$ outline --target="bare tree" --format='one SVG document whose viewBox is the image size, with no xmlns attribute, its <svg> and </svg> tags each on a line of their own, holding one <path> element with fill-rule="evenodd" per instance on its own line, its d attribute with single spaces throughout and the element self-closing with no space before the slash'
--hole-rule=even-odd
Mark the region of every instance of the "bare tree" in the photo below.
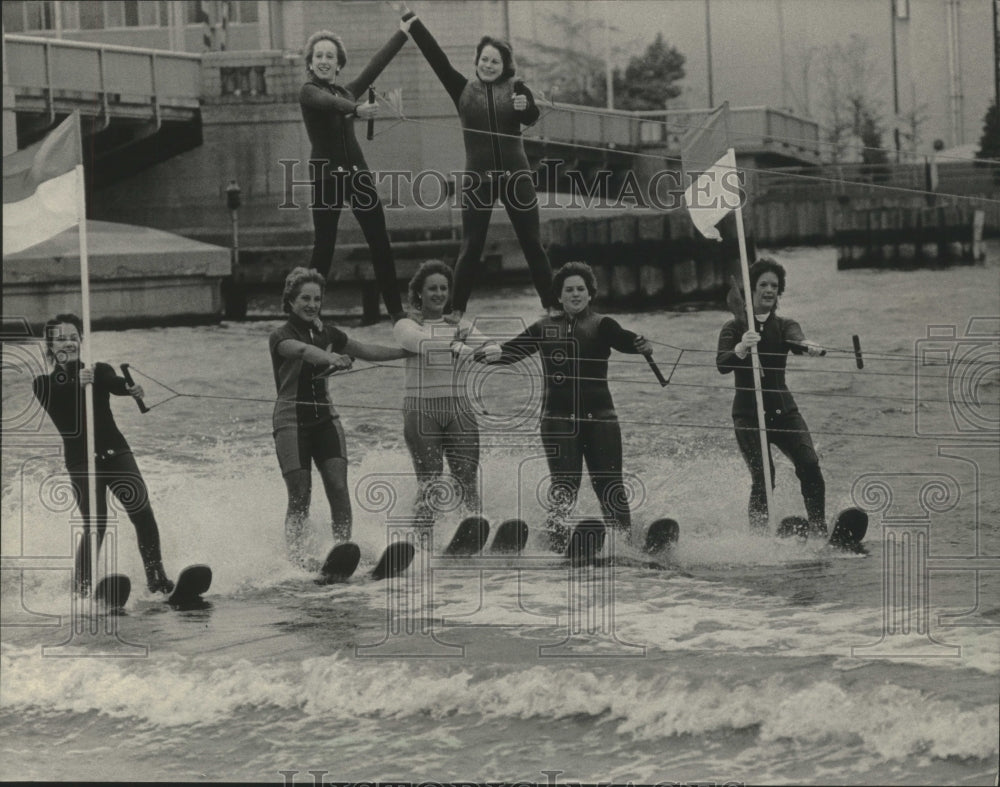
<svg viewBox="0 0 1000 787">
<path fill-rule="evenodd" d="M 838 43 L 823 49 L 820 79 L 820 115 L 825 127 L 826 140 L 830 145 L 832 159 L 835 163 L 860 159 L 872 164 L 886 153 L 880 147 L 885 128 L 879 112 L 881 88 L 881 79 L 870 53 L 870 42 L 854 33 L 845 44 Z"/>
</svg>

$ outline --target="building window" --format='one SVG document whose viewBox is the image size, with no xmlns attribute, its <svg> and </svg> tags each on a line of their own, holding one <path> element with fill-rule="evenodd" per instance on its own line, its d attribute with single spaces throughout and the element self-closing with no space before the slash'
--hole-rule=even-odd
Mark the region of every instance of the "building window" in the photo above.
<svg viewBox="0 0 1000 787">
<path fill-rule="evenodd" d="M 23 32 L 25 28 L 24 9 L 25 3 L 21 0 L 10 0 L 2 4 L 2 15 L 4 31 L 12 33 Z"/>
<path fill-rule="evenodd" d="M 233 67 L 224 67 L 220 69 L 221 95 L 226 96 L 259 96 L 267 94 L 265 66 Z"/>
<path fill-rule="evenodd" d="M 104 26 L 107 28 L 118 28 L 124 26 L 124 19 L 123 4 L 122 0 L 107 0 L 104 4 Z"/>
<path fill-rule="evenodd" d="M 100 29 L 104 27 L 104 17 L 102 4 L 93 2 L 85 2 L 81 4 L 78 2 L 79 14 L 79 29 L 85 30 Z"/>
<path fill-rule="evenodd" d="M 259 21 L 257 0 L 239 0 L 239 2 L 232 4 L 236 6 L 236 17 L 232 20 L 242 23 L 255 23 Z"/>
<path fill-rule="evenodd" d="M 255 23 L 259 21 L 258 5 L 257 0 L 189 0 L 185 4 L 185 20 L 188 25 L 203 24 L 207 17 L 209 24 L 219 24 L 225 16 L 230 23 Z"/>
<path fill-rule="evenodd" d="M 26 18 L 26 30 L 51 30 L 55 28 L 53 2 L 49 1 L 31 0 L 25 4 Z"/>
<path fill-rule="evenodd" d="M 2 16 L 5 32 L 19 32 L 55 29 L 54 0 L 19 0 L 15 2 L 4 2 Z"/>
</svg>

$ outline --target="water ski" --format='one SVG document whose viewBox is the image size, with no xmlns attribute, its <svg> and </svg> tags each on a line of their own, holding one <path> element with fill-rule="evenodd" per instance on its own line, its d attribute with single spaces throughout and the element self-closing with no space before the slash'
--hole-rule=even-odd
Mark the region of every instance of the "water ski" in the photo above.
<svg viewBox="0 0 1000 787">
<path fill-rule="evenodd" d="M 676 520 L 669 518 L 664 518 L 653 521 L 647 530 L 645 542 L 642 551 L 647 554 L 657 554 L 670 548 L 679 539 L 679 525 Z"/>
<path fill-rule="evenodd" d="M 503 521 L 498 527 L 490 551 L 496 554 L 516 554 L 521 552 L 526 544 L 529 532 L 527 523 L 521 519 L 511 519 Z"/>
<path fill-rule="evenodd" d="M 867 532 L 869 518 L 867 514 L 860 509 L 852 507 L 841 511 L 838 515 L 832 532 L 829 539 L 828 544 L 833 547 L 850 551 L 860 552 L 865 550 L 860 544 Z"/>
<path fill-rule="evenodd" d="M 95 600 L 109 611 L 123 609 L 130 595 L 131 589 L 131 583 L 128 577 L 122 574 L 110 574 L 101 579 L 97 585 L 94 594 Z"/>
<path fill-rule="evenodd" d="M 167 599 L 167 603 L 172 606 L 182 608 L 199 606 L 203 603 L 201 597 L 210 587 L 212 580 L 212 571 L 209 566 L 202 564 L 194 564 L 183 569 L 177 579 L 174 590 Z"/>
<path fill-rule="evenodd" d="M 569 539 L 566 555 L 572 566 L 578 566 L 593 563 L 595 559 L 603 547 L 606 531 L 604 523 L 598 520 L 582 520 L 573 530 Z"/>
<path fill-rule="evenodd" d="M 490 527 L 488 521 L 481 517 L 474 516 L 463 519 L 445 550 L 445 554 L 451 556 L 465 556 L 477 554 L 481 551 L 488 538 Z"/>
<path fill-rule="evenodd" d="M 316 584 L 325 585 L 344 582 L 348 580 L 356 570 L 361 558 L 360 548 L 354 542 L 346 542 L 337 545 L 331 549 L 320 571 L 320 577 L 315 580 Z"/>
<path fill-rule="evenodd" d="M 371 573 L 371 577 L 376 580 L 381 580 L 397 576 L 407 569 L 415 556 L 415 548 L 410 542 L 398 541 L 391 544 L 383 553 L 378 563 Z"/>
</svg>

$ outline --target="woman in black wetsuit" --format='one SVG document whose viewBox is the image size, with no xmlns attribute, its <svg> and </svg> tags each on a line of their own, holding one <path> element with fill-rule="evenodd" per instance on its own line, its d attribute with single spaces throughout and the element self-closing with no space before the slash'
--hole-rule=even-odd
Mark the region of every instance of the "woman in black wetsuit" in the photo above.
<svg viewBox="0 0 1000 787">
<path fill-rule="evenodd" d="M 460 252 L 455 266 L 452 321 L 457 321 L 463 315 L 474 284 L 482 269 L 481 261 L 494 204 L 501 197 L 530 270 L 534 285 L 545 308 L 557 311 L 551 290 L 551 266 L 541 243 L 538 202 L 521 135 L 521 126 L 536 123 L 540 113 L 530 90 L 515 75 L 512 51 L 509 42 L 488 36 L 482 37 L 476 49 L 476 77 L 470 79 L 455 69 L 431 34 L 402 1 L 392 3 L 400 11 L 412 37 L 454 102 L 462 124 L 466 155 L 464 181 L 461 185 L 463 234 Z"/>
<path fill-rule="evenodd" d="M 579 490 L 584 461 L 607 524 L 630 537 L 631 515 L 622 475 L 622 442 L 620 428 L 607 381 L 609 350 L 630 354 L 652 353 L 651 345 L 645 338 L 621 327 L 613 318 L 594 313 L 589 304 L 596 292 L 596 281 L 591 266 L 581 262 L 567 262 L 554 274 L 552 289 L 565 313 L 541 318 L 516 337 L 501 345 L 499 364 L 511 364 L 539 352 L 545 378 L 540 426 L 541 439 L 546 451 L 550 471 L 549 510 L 546 521 L 551 550 L 561 553 L 566 547 L 569 532 L 565 520 L 574 507 Z M 485 352 L 477 351 L 476 359 L 487 363 Z"/>
<path fill-rule="evenodd" d="M 798 321 L 776 315 L 779 298 L 785 289 L 786 275 L 784 267 L 772 259 L 761 257 L 749 269 L 755 325 L 751 330 L 742 314 L 727 322 L 720 331 L 717 347 L 717 370 L 723 374 L 734 373 L 736 389 L 732 409 L 732 414 L 738 446 L 751 474 L 752 483 L 748 506 L 748 515 L 752 532 L 759 533 L 766 531 L 769 516 L 755 396 L 755 389 L 750 347 L 757 346 L 763 375 L 762 388 L 767 443 L 778 447 L 794 464 L 811 532 L 826 535 L 825 508 L 825 483 L 809 430 L 784 379 L 788 353 L 818 356 L 824 352 L 821 346 L 806 339 Z M 772 483 L 774 478 L 774 464 L 769 454 Z"/>
<path fill-rule="evenodd" d="M 74 495 L 84 520 L 84 535 L 75 555 L 75 591 L 85 595 L 91 589 L 91 508 L 89 503 L 87 445 L 84 398 L 84 386 L 89 383 L 93 388 L 95 462 L 97 543 L 99 550 L 103 542 L 107 524 L 107 492 L 113 493 L 125 509 L 135 529 L 138 545 L 150 592 L 171 593 L 175 584 L 167 578 L 162 562 L 157 524 L 150 504 L 148 490 L 128 444 L 116 425 L 110 406 L 110 395 L 141 398 L 144 393 L 141 386 L 129 386 L 108 364 L 97 362 L 92 369 L 84 368 L 80 360 L 80 346 L 83 336 L 82 320 L 74 314 L 60 314 L 47 322 L 44 329 L 47 356 L 53 367 L 52 373 L 33 378 L 33 392 L 62 436 L 65 462 Z"/>
<path fill-rule="evenodd" d="M 304 568 L 312 568 L 312 560 L 305 553 L 304 529 L 309 512 L 311 496 L 311 468 L 314 463 L 320 474 L 330 507 L 334 543 L 342 543 L 351 539 L 352 511 L 347 472 L 347 452 L 344 432 L 339 416 L 328 396 L 326 373 L 351 368 L 354 357 L 376 362 L 405 358 L 408 353 L 402 349 L 357 341 L 320 317 L 326 281 L 317 271 L 297 266 L 286 277 L 282 300 L 288 321 L 270 333 L 269 344 L 277 395 L 273 415 L 273 432 L 278 460 L 287 489 L 288 504 L 285 522 L 286 549 L 291 560 Z"/>
<path fill-rule="evenodd" d="M 337 76 L 346 63 L 346 52 L 342 39 L 327 29 L 311 34 L 305 47 L 305 60 L 309 79 L 300 90 L 299 101 L 307 132 L 312 146 L 310 161 L 314 162 L 312 215 L 314 227 L 314 245 L 310 266 L 326 277 L 331 266 L 336 244 L 340 216 L 344 206 L 349 203 L 369 246 L 376 279 L 387 309 L 394 322 L 404 315 L 383 208 L 376 191 L 374 181 L 357 140 L 354 125 L 356 119 L 368 119 L 377 115 L 377 105 L 357 100 L 408 40 L 404 31 L 397 31 L 354 80 L 343 86 L 336 84 Z"/>
</svg>

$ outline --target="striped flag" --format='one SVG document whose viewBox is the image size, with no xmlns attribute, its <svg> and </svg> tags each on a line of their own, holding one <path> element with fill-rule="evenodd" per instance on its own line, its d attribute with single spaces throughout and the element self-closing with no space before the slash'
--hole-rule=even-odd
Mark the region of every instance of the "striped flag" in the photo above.
<svg viewBox="0 0 1000 787">
<path fill-rule="evenodd" d="M 42 141 L 3 158 L 3 255 L 11 254 L 33 246 L 79 223 L 84 183 L 79 115 L 75 113 L 65 120 Z"/>
<path fill-rule="evenodd" d="M 735 155 L 728 142 L 728 102 L 724 102 L 700 126 L 690 129 L 681 142 L 681 154 L 683 181 L 691 181 L 683 195 L 694 225 L 706 238 L 721 241 L 721 236 L 716 226 L 728 213 L 739 207 L 739 192 L 735 179 L 736 168 Z"/>
</svg>

